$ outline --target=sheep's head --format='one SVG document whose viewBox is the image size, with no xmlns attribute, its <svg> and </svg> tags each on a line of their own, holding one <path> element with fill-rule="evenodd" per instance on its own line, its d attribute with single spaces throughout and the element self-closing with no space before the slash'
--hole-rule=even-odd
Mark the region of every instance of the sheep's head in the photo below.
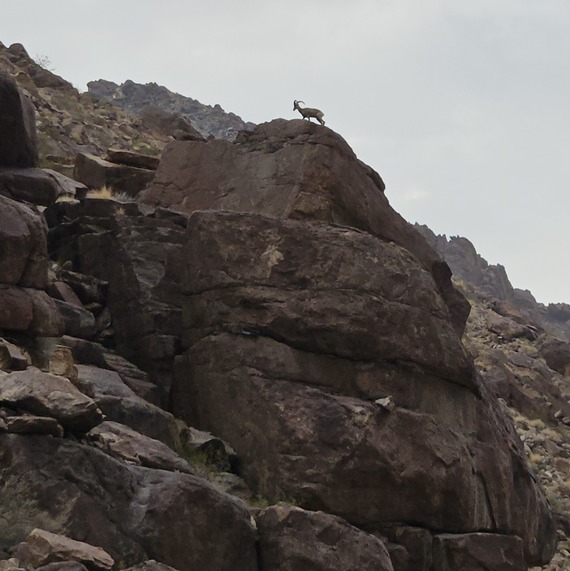
<svg viewBox="0 0 570 571">
<path fill-rule="evenodd" d="M 294 105 L 293 110 L 299 110 L 299 103 L 301 103 L 306 104 L 302 101 L 294 100 Z"/>
</svg>

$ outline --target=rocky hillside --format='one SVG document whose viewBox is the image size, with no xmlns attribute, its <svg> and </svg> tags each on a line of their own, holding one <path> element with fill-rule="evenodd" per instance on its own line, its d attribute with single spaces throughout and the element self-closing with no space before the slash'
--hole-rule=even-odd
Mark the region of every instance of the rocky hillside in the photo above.
<svg viewBox="0 0 570 571">
<path fill-rule="evenodd" d="M 88 93 L 80 93 L 72 84 L 35 62 L 20 43 L 5 47 L 0 41 L 0 72 L 8 75 L 14 79 L 21 90 L 34 105 L 36 114 L 38 145 L 42 166 L 51 168 L 68 175 L 72 175 L 77 153 L 86 153 L 104 158 L 109 148 L 126 150 L 156 156 L 160 154 L 165 144 L 172 139 L 190 139 L 205 136 L 235 137 L 237 130 L 254 126 L 245 123 L 234 114 L 225 114 L 219 106 L 211 107 L 170 92 L 155 85 L 143 86 L 128 82 L 119 87 L 112 83 L 103 81 L 92 82 Z"/>
<path fill-rule="evenodd" d="M 492 299 L 502 304 L 510 305 L 514 309 L 524 315 L 527 320 L 562 340 L 570 342 L 570 305 L 563 303 L 553 303 L 546 305 L 537 302 L 530 291 L 514 288 L 511 284 L 504 267 L 500 265 L 491 265 L 477 253 L 472 243 L 466 238 L 457 236 L 449 239 L 445 236 L 436 236 L 427 226 L 415 224 L 416 229 L 426 238 L 429 243 L 447 262 L 452 270 L 455 280 L 464 284 L 464 288 L 470 289 L 476 292 L 480 298 Z"/>
<path fill-rule="evenodd" d="M 233 113 L 227 113 L 217 104 L 213 106 L 203 104 L 196 100 L 171 91 L 166 88 L 155 83 L 139 84 L 129 80 L 120 85 L 104 80 L 88 82 L 88 92 L 97 101 L 107 101 L 136 115 L 145 114 L 154 109 L 158 109 L 183 116 L 188 119 L 201 135 L 205 137 L 211 136 L 222 139 L 233 140 L 239 130 L 251 130 L 256 126 L 252 123 L 247 123 Z"/>
<path fill-rule="evenodd" d="M 168 141 L 157 166 L 139 154 L 111 156 L 153 173 L 151 182 L 124 195 L 112 190 L 90 192 L 79 182 L 39 169 L 33 104 L 8 75 L 0 76 L 0 546 L 2 569 L 170 570 L 275 571 L 283 569 L 413 571 L 522 571 L 531 566 L 567 569 L 568 367 L 563 343 L 501 301 L 453 284 L 450 267 L 424 237 L 389 206 L 380 175 L 359 161 L 345 141 L 328 128 L 301 120 L 275 120 L 239 134 L 234 141 L 191 136 Z M 95 160 L 83 152 L 74 172 L 87 176 L 116 176 L 116 163 Z"/>
<path fill-rule="evenodd" d="M 555 559 L 559 564 L 558 569 L 570 569 L 570 310 L 570 306 L 564 303 L 545 305 L 536 302 L 530 291 L 514 289 L 503 266 L 488 264 L 476 251 L 470 241 L 462 237 L 437 236 L 425 226 L 416 226 L 432 246 L 446 259 L 453 271 L 455 282 L 467 296 L 472 307 L 463 340 L 475 359 L 475 364 L 482 377 L 507 409 L 524 443 L 527 456 L 544 487 L 557 515 L 560 536 L 559 553 Z"/>
</svg>

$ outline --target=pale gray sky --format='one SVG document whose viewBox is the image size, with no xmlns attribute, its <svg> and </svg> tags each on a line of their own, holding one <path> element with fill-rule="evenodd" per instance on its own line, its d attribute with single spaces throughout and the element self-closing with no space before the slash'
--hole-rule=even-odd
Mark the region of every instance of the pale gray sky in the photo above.
<svg viewBox="0 0 570 571">
<path fill-rule="evenodd" d="M 0 40 L 6 45 L 20 41 L 32 56 L 47 56 L 56 72 L 82 90 L 89 80 L 156 82 L 182 94 L 239 114 L 245 121 L 262 122 L 278 117 L 293 118 L 292 99 L 299 99 L 324 111 L 327 124 L 349 142 L 358 156 L 383 176 L 390 202 L 408 221 L 426 224 L 439 234 L 466 236 L 490 263 L 503 263 L 514 286 L 531 291 L 540 302 L 570 302 L 570 197 L 567 186 L 570 179 L 570 77 L 567 69 L 570 53 L 570 2 L 563 0 L 165 0 L 4 0 L 0 25 Z"/>
</svg>

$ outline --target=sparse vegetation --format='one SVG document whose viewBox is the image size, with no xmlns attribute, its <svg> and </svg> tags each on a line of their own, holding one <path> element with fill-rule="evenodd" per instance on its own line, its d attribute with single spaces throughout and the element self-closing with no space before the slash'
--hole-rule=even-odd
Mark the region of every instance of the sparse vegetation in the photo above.
<svg viewBox="0 0 570 571">
<path fill-rule="evenodd" d="M 41 67 L 51 72 L 53 72 L 55 68 L 54 67 L 49 57 L 45 55 L 41 54 L 35 54 L 37 55 L 33 58 L 35 62 L 36 63 Z"/>
<path fill-rule="evenodd" d="M 97 189 L 93 189 L 88 191 L 86 196 L 87 198 L 102 199 L 111 200 L 124 203 L 127 202 L 133 202 L 134 198 L 125 192 L 121 191 L 115 191 L 111 186 L 104 185 Z M 124 215 L 124 209 L 123 212 Z"/>
</svg>

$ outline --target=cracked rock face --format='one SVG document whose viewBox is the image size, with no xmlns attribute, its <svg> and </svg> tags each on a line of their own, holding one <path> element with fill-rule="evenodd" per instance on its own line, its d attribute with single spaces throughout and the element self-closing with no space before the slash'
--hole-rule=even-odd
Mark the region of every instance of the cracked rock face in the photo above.
<svg viewBox="0 0 570 571">
<path fill-rule="evenodd" d="M 238 452 L 247 480 L 271 500 L 293 497 L 304 508 L 331 512 L 368 529 L 396 522 L 412 522 L 433 531 L 444 530 L 460 534 L 477 531 L 499 532 L 524 537 L 529 561 L 541 561 L 551 556 L 555 540 L 553 523 L 544 497 L 526 466 L 519 439 L 475 375 L 431 276 L 406 250 L 351 229 L 287 221 L 240 213 L 200 212 L 191 216 L 181 256 L 184 266 L 183 343 L 187 350 L 178 362 L 172 397 L 174 412 L 189 423 L 226 438 Z M 381 406 L 374 401 L 391 396 L 394 407 Z"/>
<path fill-rule="evenodd" d="M 452 315 L 452 321 L 457 331 L 462 331 L 469 311 L 467 301 L 451 286 L 449 269 L 420 234 L 392 209 L 384 193 L 385 186 L 379 175 L 357 158 L 344 139 L 331 130 L 300 120 L 289 121 L 278 119 L 258 126 L 252 133 L 241 133 L 234 143 L 218 140 L 206 142 L 174 141 L 166 147 L 153 183 L 139 195 L 140 201 L 149 205 L 167 207 L 190 214 L 199 209 L 229 210 L 254 213 L 276 218 L 285 218 L 351 226 L 402 246 L 419 259 L 423 267 L 432 274 L 439 290 Z"/>
</svg>

